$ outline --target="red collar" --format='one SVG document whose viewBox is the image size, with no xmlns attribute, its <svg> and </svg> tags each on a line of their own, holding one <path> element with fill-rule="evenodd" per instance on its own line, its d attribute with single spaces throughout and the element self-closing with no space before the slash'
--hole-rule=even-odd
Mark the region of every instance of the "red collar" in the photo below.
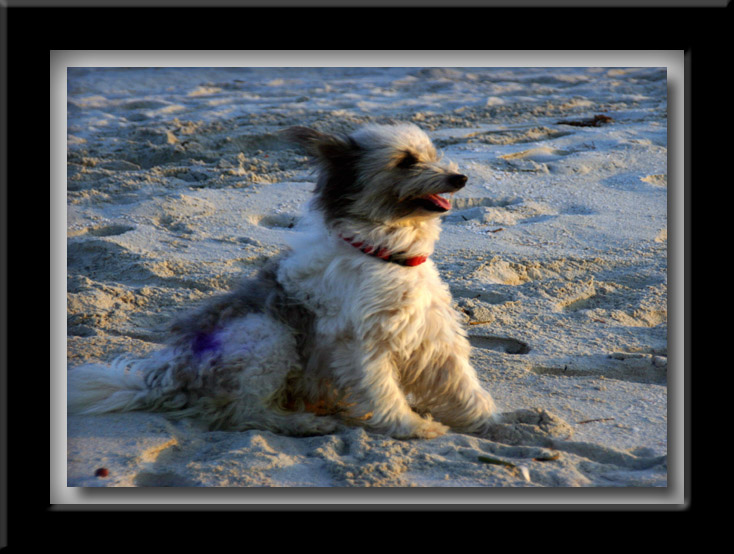
<svg viewBox="0 0 734 554">
<path fill-rule="evenodd" d="M 423 263 L 429 258 L 426 256 L 418 256 L 407 258 L 395 258 L 399 253 L 395 254 L 391 254 L 386 248 L 378 248 L 371 246 L 365 246 L 363 242 L 355 242 L 353 237 L 348 238 L 343 236 L 340 234 L 339 236 L 348 243 L 364 253 L 381 259 L 390 262 L 400 265 L 413 267 Z"/>
</svg>

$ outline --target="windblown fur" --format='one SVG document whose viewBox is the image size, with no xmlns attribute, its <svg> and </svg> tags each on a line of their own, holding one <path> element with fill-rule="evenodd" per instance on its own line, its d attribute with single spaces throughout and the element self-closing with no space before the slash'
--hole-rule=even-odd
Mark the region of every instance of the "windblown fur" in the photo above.
<svg viewBox="0 0 734 554">
<path fill-rule="evenodd" d="M 451 428 L 463 432 L 485 432 L 494 421 L 495 407 L 491 395 L 481 387 L 469 360 L 470 345 L 451 302 L 451 296 L 429 257 L 440 234 L 440 215 L 449 209 L 449 201 L 439 195 L 461 189 L 467 180 L 453 165 L 442 162 L 426 134 L 413 125 L 368 126 L 347 137 L 327 134 L 303 127 L 287 128 L 285 137 L 303 146 L 317 165 L 318 176 L 313 199 L 290 249 L 267 264 L 256 278 L 227 294 L 213 298 L 206 305 L 171 325 L 169 345 L 146 359 L 116 361 L 110 366 L 92 364 L 70 369 L 68 404 L 71 413 L 96 413 L 132 410 L 161 410 L 177 416 L 201 418 L 213 428 L 240 430 L 256 428 L 297 435 L 321 434 L 333 431 L 338 423 L 360 425 L 401 438 L 436 437 Z M 376 252 L 390 252 L 390 262 L 377 256 Z"/>
</svg>

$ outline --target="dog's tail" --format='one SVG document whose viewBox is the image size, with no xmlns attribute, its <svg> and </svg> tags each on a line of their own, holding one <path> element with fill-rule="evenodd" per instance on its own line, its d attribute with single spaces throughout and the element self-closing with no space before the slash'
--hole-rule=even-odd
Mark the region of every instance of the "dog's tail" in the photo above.
<svg viewBox="0 0 734 554">
<path fill-rule="evenodd" d="M 98 364 L 85 364 L 69 370 L 67 384 L 67 413 L 72 414 L 94 414 L 138 410 L 148 408 L 151 404 L 151 392 L 146 385 L 141 372 L 135 370 L 134 365 L 124 360 L 119 360 L 110 365 Z"/>
</svg>

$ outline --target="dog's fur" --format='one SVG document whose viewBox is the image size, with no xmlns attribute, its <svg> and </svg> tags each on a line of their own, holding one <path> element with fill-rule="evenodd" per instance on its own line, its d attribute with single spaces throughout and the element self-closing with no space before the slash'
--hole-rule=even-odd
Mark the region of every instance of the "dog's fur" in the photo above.
<svg viewBox="0 0 734 554">
<path fill-rule="evenodd" d="M 427 135 L 414 125 L 368 126 L 349 136 L 334 136 L 299 126 L 285 130 L 285 137 L 303 146 L 318 166 L 318 179 L 311 205 L 288 252 L 270 261 L 257 277 L 173 324 L 168 347 L 143 360 L 118 360 L 110 366 L 91 364 L 70 370 L 68 403 L 71 414 L 134 410 L 166 410 L 176 415 L 202 418 L 211 428 L 241 430 L 256 428 L 294 435 L 327 434 L 340 422 L 359 425 L 400 438 L 440 436 L 450 428 L 462 432 L 483 433 L 494 423 L 496 410 L 491 395 L 482 388 L 469 361 L 470 345 L 451 302 L 451 296 L 431 260 L 411 266 L 409 260 L 420 261 L 431 254 L 440 231 L 440 215 L 449 205 L 434 195 L 455 192 L 467 181 L 453 166 L 442 163 Z M 370 254 L 369 246 L 393 254 L 390 262 Z"/>
</svg>

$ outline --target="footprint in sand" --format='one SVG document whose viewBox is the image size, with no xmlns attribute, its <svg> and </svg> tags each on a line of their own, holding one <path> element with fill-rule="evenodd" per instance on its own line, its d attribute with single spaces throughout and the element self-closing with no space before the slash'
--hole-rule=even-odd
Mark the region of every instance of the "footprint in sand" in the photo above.
<svg viewBox="0 0 734 554">
<path fill-rule="evenodd" d="M 499 156 L 501 159 L 508 160 L 514 160 L 521 159 L 532 160 L 538 162 L 543 162 L 554 161 L 563 156 L 570 154 L 571 152 L 569 151 L 557 149 L 551 147 L 543 146 L 544 147 L 539 147 Z"/>
<path fill-rule="evenodd" d="M 543 221 L 558 216 L 558 210 L 544 203 L 529 201 L 516 197 L 494 198 L 480 197 L 478 198 L 457 198 L 452 200 L 452 212 L 443 217 L 445 222 L 453 224 L 466 224 L 495 225 L 506 227 L 524 223 L 531 223 Z"/>
<path fill-rule="evenodd" d="M 610 354 L 600 353 L 584 356 L 578 356 L 561 366 L 540 366 L 531 367 L 530 371 L 538 375 L 548 375 L 565 378 L 587 377 L 592 376 L 637 383 L 663 384 L 667 383 L 667 356 L 658 354 L 614 352 Z"/>
<path fill-rule="evenodd" d="M 553 163 L 560 161 L 563 157 L 573 153 L 570 151 L 563 150 L 545 146 L 535 148 L 498 156 L 499 159 L 503 161 L 507 169 L 522 172 L 533 172 L 548 173 L 553 170 Z"/>
<path fill-rule="evenodd" d="M 558 416 L 539 408 L 522 409 L 511 412 L 505 412 L 500 415 L 500 421 L 485 434 L 486 438 L 498 442 L 514 445 L 520 445 L 553 446 L 556 441 L 569 439 L 573 434 L 573 428 Z"/>
<path fill-rule="evenodd" d="M 67 237 L 78 237 L 83 235 L 87 235 L 100 237 L 117 236 L 126 233 L 135 229 L 135 227 L 129 225 L 114 224 L 108 225 L 85 227 L 77 229 L 70 229 L 67 233 Z"/>
<path fill-rule="evenodd" d="M 516 339 L 504 337 L 492 336 L 480 336 L 468 336 L 472 347 L 492 350 L 508 354 L 527 354 L 531 349 L 527 343 Z"/>
<path fill-rule="evenodd" d="M 264 227 L 272 229 L 294 229 L 300 218 L 297 214 L 289 213 L 274 213 L 276 214 L 262 215 L 253 215 L 248 218 L 251 223 Z"/>
</svg>

